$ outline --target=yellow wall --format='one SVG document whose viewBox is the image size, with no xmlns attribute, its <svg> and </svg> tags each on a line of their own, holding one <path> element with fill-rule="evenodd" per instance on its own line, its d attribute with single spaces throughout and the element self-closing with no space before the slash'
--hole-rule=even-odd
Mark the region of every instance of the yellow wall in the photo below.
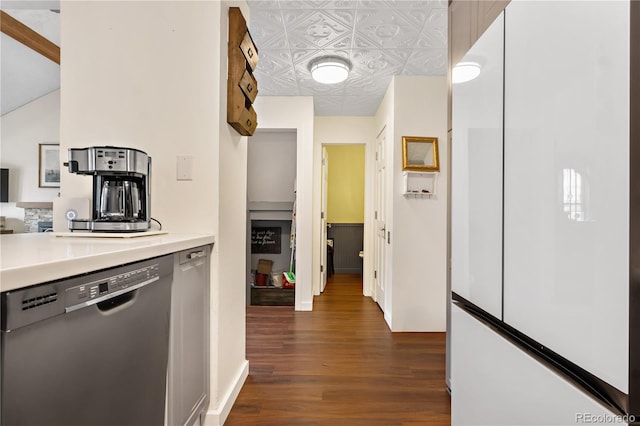
<svg viewBox="0 0 640 426">
<path fill-rule="evenodd" d="M 365 168 L 365 145 L 333 145 L 327 147 L 328 162 L 327 223 L 364 223 L 364 190 Z"/>
</svg>

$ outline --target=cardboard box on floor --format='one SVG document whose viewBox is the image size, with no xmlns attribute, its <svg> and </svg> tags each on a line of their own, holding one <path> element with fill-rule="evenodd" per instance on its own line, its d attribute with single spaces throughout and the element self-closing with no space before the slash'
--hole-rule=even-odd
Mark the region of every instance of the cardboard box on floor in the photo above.
<svg viewBox="0 0 640 426">
<path fill-rule="evenodd" d="M 264 259 L 259 259 L 258 261 L 258 265 L 257 272 L 261 274 L 271 274 L 272 270 L 273 261 L 272 260 Z"/>
</svg>

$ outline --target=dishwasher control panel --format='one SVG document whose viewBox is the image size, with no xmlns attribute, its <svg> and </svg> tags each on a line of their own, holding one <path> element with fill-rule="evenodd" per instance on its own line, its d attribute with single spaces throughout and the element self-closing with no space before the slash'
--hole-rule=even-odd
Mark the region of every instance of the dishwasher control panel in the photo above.
<svg viewBox="0 0 640 426">
<path fill-rule="evenodd" d="M 108 277 L 103 279 L 81 284 L 67 289 L 65 298 L 67 311 L 71 308 L 76 307 L 80 307 L 97 302 L 108 296 L 120 294 L 159 279 L 159 264 L 152 265 Z"/>
<path fill-rule="evenodd" d="M 137 299 L 138 289 L 146 293 L 143 287 L 154 286 L 165 277 L 173 276 L 174 254 L 160 256 L 61 279 L 0 293 L 0 333 L 10 332 L 53 317 L 96 305 L 99 310 L 104 311 L 125 304 L 130 300 Z"/>
</svg>

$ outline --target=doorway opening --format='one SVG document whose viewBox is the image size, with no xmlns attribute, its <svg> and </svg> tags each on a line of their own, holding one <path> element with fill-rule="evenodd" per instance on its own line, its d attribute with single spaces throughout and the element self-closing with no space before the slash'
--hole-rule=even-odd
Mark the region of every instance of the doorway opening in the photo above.
<svg viewBox="0 0 640 426">
<path fill-rule="evenodd" d="M 295 284 L 285 278 L 284 272 L 291 272 L 295 277 L 295 225 L 297 134 L 295 130 L 264 131 L 259 130 L 249 139 L 248 148 L 247 195 L 247 305 L 295 306 Z"/>
<path fill-rule="evenodd" d="M 321 181 L 322 189 L 321 228 L 323 245 L 326 249 L 321 252 L 321 293 L 325 289 L 328 279 L 334 277 L 333 282 L 340 282 L 334 278 L 344 274 L 357 275 L 361 278 L 363 273 L 363 259 L 365 211 L 365 144 L 341 145 L 323 145 L 322 154 L 322 176 Z"/>
</svg>

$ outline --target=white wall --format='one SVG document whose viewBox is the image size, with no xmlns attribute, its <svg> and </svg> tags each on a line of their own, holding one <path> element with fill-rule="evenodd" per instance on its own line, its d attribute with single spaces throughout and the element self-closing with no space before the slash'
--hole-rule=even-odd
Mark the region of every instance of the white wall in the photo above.
<svg viewBox="0 0 640 426">
<path fill-rule="evenodd" d="M 258 201 L 273 201 L 282 202 L 286 201 L 293 202 L 295 198 L 294 188 L 296 176 L 296 154 L 297 134 L 293 131 L 258 131 L 248 140 L 248 198 L 249 202 Z"/>
<path fill-rule="evenodd" d="M 0 203 L 0 215 L 6 217 L 6 229 L 13 229 L 15 233 L 24 232 L 24 209 L 16 207 L 16 202 L 30 202 L 39 201 L 50 202 L 57 197 L 60 188 L 38 188 L 38 147 L 40 143 L 58 143 L 60 139 L 60 91 L 56 90 L 0 117 L 0 167 L 9 169 L 9 203 Z"/>
<path fill-rule="evenodd" d="M 62 2 L 61 29 L 64 63 L 62 70 L 61 151 L 65 153 L 66 148 L 108 144 L 137 148 L 149 153 L 153 160 L 151 213 L 171 232 L 205 232 L 217 235 L 212 257 L 211 300 L 211 399 L 206 425 L 222 424 L 248 371 L 245 355 L 245 294 L 246 230 L 245 215 L 236 213 L 246 211 L 247 138 L 240 136 L 226 124 L 226 90 L 227 10 L 229 3 L 216 1 L 186 2 L 77 2 Z M 61 173 L 61 195 L 90 197 L 91 178 Z M 176 181 L 176 159 L 178 155 L 193 156 L 193 181 Z M 246 3 L 238 2 L 244 13 L 248 14 Z"/>
<path fill-rule="evenodd" d="M 296 174 L 297 178 L 297 204 L 296 223 L 297 227 L 296 248 L 296 277 L 295 310 L 312 310 L 313 299 L 312 282 L 315 278 L 313 266 L 314 257 L 313 253 L 314 243 L 313 235 L 314 143 L 314 113 L 312 97 L 286 97 L 264 96 L 259 95 L 256 99 L 254 106 L 258 116 L 258 130 L 273 129 L 282 130 L 293 129 L 297 130 Z"/>
<path fill-rule="evenodd" d="M 446 114 L 447 86 L 446 77 L 424 77 L 396 76 L 392 81 L 393 88 L 388 91 L 376 115 L 376 127 L 379 132 L 386 123 L 387 129 L 387 180 L 388 198 L 386 227 L 391 233 L 391 244 L 387 246 L 386 290 L 385 317 L 393 331 L 444 331 L 446 322 L 446 270 L 447 146 L 447 119 Z M 436 196 L 430 199 L 415 199 L 402 197 L 402 136 L 429 136 L 438 138 L 440 159 L 440 172 Z"/>
<path fill-rule="evenodd" d="M 218 176 L 219 194 L 217 209 L 219 213 L 217 249 L 218 269 L 217 283 L 218 297 L 212 308 L 219 332 L 218 339 L 214 344 L 218 354 L 218 396 L 212 401 L 205 425 L 223 424 L 248 374 L 248 363 L 245 359 L 246 355 L 246 248 L 247 244 L 246 229 L 246 215 L 238 212 L 247 212 L 247 137 L 242 137 L 230 126 L 226 123 L 226 111 L 227 99 L 226 94 L 228 14 L 229 6 L 238 6 L 249 23 L 249 10 L 245 0 L 221 2 L 213 1 L 216 10 L 217 26 L 205 18 L 203 25 L 208 29 L 219 29 L 216 45 L 212 51 L 221 56 L 215 58 L 220 61 L 219 73 L 207 76 L 206 71 L 201 74 L 203 79 L 211 79 L 219 84 L 215 93 L 219 93 L 218 114 L 219 156 L 215 156 L 213 164 L 219 164 Z M 211 119 L 202 114 L 202 124 L 211 123 Z M 206 143 L 215 145 L 214 141 L 210 140 Z"/>
<path fill-rule="evenodd" d="M 363 291 L 366 296 L 370 296 L 372 292 L 374 264 L 373 260 L 374 246 L 372 234 L 373 228 L 375 161 L 375 124 L 374 117 L 322 116 L 316 116 L 314 126 L 314 140 L 313 229 L 313 285 L 314 295 L 319 295 L 321 278 L 320 267 L 321 251 L 325 249 L 323 246 L 320 214 L 322 209 L 321 200 L 321 190 L 322 145 L 332 145 L 365 144 L 365 180 L 364 235 L 363 250 L 365 254 L 363 261 Z"/>
</svg>

